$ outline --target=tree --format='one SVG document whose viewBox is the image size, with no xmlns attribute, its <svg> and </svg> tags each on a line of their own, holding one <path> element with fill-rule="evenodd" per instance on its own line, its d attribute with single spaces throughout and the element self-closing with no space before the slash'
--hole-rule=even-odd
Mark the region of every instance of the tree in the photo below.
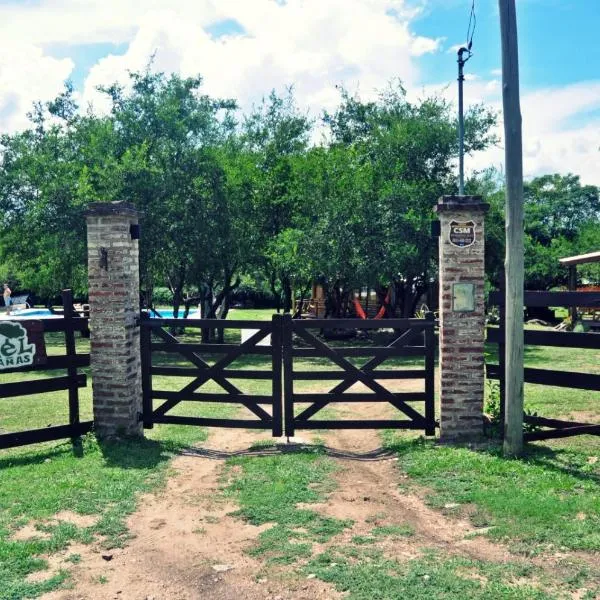
<svg viewBox="0 0 600 600">
<path fill-rule="evenodd" d="M 360 207 L 355 203 L 347 219 L 363 220 L 355 247 L 363 241 L 359 254 L 361 266 L 354 271 L 369 274 L 364 283 L 378 285 L 383 296 L 388 285 L 392 286 L 391 310 L 405 316 L 413 314 L 419 298 L 435 275 L 435 242 L 430 235 L 432 208 L 439 196 L 456 190 L 453 166 L 458 150 L 455 120 L 450 105 L 439 97 L 426 98 L 414 103 L 408 101 L 401 83 L 393 83 L 373 102 L 366 103 L 342 90 L 340 105 L 334 113 L 326 113 L 323 120 L 329 127 L 332 140 L 331 147 L 352 152 L 354 169 L 368 167 L 369 184 L 362 192 Z M 467 153 L 483 149 L 496 140 L 490 130 L 495 121 L 493 113 L 479 106 L 469 110 L 465 120 L 465 148 Z M 341 231 L 333 243 L 342 243 Z"/>
<path fill-rule="evenodd" d="M 13 135 L 3 135 L 0 139 L 0 206 L 1 210 L 0 247 L 0 260 L 6 272 L 14 274 L 20 287 L 34 291 L 39 298 L 49 301 L 57 296 L 62 288 L 71 287 L 77 295 L 85 294 L 87 287 L 85 253 L 85 224 L 81 213 L 86 200 L 82 194 L 79 163 L 80 143 L 76 130 L 82 118 L 76 116 L 77 108 L 73 100 L 71 86 L 67 85 L 64 92 L 55 101 L 44 105 L 36 103 L 30 117 L 32 128 Z"/>
<path fill-rule="evenodd" d="M 284 261 L 274 260 L 274 248 L 278 245 L 277 238 L 293 226 L 293 222 L 303 206 L 303 199 L 293 192 L 294 184 L 294 162 L 304 155 L 308 146 L 311 123 L 307 116 L 300 113 L 295 102 L 291 87 L 284 96 L 280 96 L 274 91 L 244 119 L 242 130 L 243 149 L 252 156 L 257 168 L 253 198 L 254 218 L 258 224 L 263 267 L 271 284 L 273 295 L 283 296 L 283 307 L 286 312 L 291 311 L 293 298 L 292 283 L 294 267 Z"/>
</svg>

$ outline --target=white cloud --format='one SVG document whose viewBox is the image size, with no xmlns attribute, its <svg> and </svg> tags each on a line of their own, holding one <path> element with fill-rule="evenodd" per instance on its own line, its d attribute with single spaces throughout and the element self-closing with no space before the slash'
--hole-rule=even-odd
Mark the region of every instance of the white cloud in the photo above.
<svg viewBox="0 0 600 600">
<path fill-rule="evenodd" d="M 233 18 L 244 28 L 245 34 L 215 40 L 205 32 L 202 20 L 195 20 L 177 10 L 148 10 L 138 22 L 139 26 L 125 55 L 106 58 L 93 67 L 86 82 L 84 97 L 98 103 L 94 88 L 98 83 L 116 80 L 126 81 L 126 70 L 142 69 L 151 53 L 156 52 L 155 66 L 159 70 L 180 72 L 183 76 L 200 73 L 205 77 L 206 90 L 212 94 L 238 98 L 246 107 L 271 89 L 293 84 L 299 104 L 310 106 L 316 114 L 323 108 L 331 107 L 338 97 L 331 92 L 338 83 L 354 89 L 359 85 L 365 95 L 372 94 L 395 75 L 410 85 L 419 79 L 414 57 L 437 50 L 441 41 L 417 36 L 410 32 L 408 20 L 401 13 L 404 2 L 388 0 L 290 0 L 283 6 L 271 0 L 219 0 L 220 19 Z"/>
<path fill-rule="evenodd" d="M 600 111 L 600 81 L 591 81 L 521 93 L 521 101 L 524 173 L 525 177 L 533 177 L 541 174 L 558 172 L 562 173 L 571 172 L 580 176 L 583 183 L 600 185 L 600 172 L 598 168 L 600 157 L 600 118 L 593 115 L 593 111 Z M 493 149 L 467 160 L 472 168 L 483 168 L 491 164 L 502 165 L 504 161 L 504 151 L 502 147 Z M 502 106 L 499 81 L 493 90 L 484 88 L 481 92 L 481 97 L 490 103 L 501 113 Z M 502 136 L 503 131 L 501 122 L 497 132 Z"/>
<path fill-rule="evenodd" d="M 521 92 L 524 176 L 528 178 L 549 173 L 564 173 L 571 172 L 579 175 L 583 183 L 600 185 L 600 116 L 600 80 Z M 493 165 L 503 169 L 504 159 L 501 82 L 497 79 L 487 80 L 479 77 L 465 84 L 465 106 L 483 102 L 498 113 L 499 120 L 496 132 L 501 141 L 498 146 L 465 158 L 465 168 L 467 172 L 484 169 Z M 457 83 L 453 81 L 447 84 L 429 85 L 423 88 L 409 90 L 409 99 L 413 101 L 437 93 L 447 100 L 456 103 L 457 95 Z"/>
<path fill-rule="evenodd" d="M 419 81 L 416 57 L 438 50 L 442 40 L 413 35 L 409 25 L 417 13 L 403 0 L 288 0 L 285 4 L 271 0 L 146 0 L 139 2 L 116 0 L 42 0 L 34 4 L 5 4 L 0 9 L 0 36 L 10 48 L 27 32 L 28 50 L 24 56 L 36 56 L 41 78 L 48 81 L 43 90 L 28 90 L 25 81 L 15 81 L 13 87 L 20 107 L 28 105 L 35 99 L 48 100 L 73 67 L 72 63 L 63 63 L 63 69 L 40 67 L 52 60 L 40 50 L 50 44 L 128 43 L 125 55 L 103 57 L 90 69 L 83 93 L 84 104 L 91 101 L 101 107 L 102 100 L 95 90 L 96 85 L 127 80 L 127 71 L 144 68 L 151 54 L 155 53 L 155 69 L 184 75 L 203 74 L 207 93 L 238 98 L 246 107 L 271 89 L 293 84 L 300 104 L 311 105 L 315 113 L 332 104 L 337 97 L 331 92 L 338 83 L 355 90 L 359 85 L 363 95 L 371 95 L 393 77 L 399 77 L 409 86 Z M 235 19 L 246 33 L 214 39 L 206 31 L 206 27 L 226 19 Z"/>
<path fill-rule="evenodd" d="M 449 47 L 446 52 L 449 54 L 456 54 L 460 48 L 466 48 L 468 43 L 464 41 L 464 43 L 455 44 Z"/>
<path fill-rule="evenodd" d="M 69 76 L 75 66 L 71 59 L 57 59 L 44 55 L 41 49 L 28 44 L 8 44 L 0 43 L 0 132 L 11 132 L 26 126 L 28 122 L 26 115 L 31 109 L 33 100 L 54 98 L 63 88 L 63 83 Z"/>
</svg>

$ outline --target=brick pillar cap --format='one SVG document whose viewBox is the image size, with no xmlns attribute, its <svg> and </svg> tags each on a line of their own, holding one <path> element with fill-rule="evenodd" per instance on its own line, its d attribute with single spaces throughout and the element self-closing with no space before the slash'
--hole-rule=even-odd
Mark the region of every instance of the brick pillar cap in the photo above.
<svg viewBox="0 0 600 600">
<path fill-rule="evenodd" d="M 127 202 L 123 202 L 115 201 L 117 202 L 105 203 L 90 203 L 84 213 L 86 217 L 91 216 L 124 216 L 137 217 L 139 213 L 133 204 Z"/>
<path fill-rule="evenodd" d="M 482 213 L 488 212 L 490 205 L 482 201 L 482 197 L 477 195 L 465 195 L 461 196 L 457 195 L 444 195 L 439 199 L 437 205 L 432 209 L 437 213 L 455 211 L 484 212 Z"/>
</svg>

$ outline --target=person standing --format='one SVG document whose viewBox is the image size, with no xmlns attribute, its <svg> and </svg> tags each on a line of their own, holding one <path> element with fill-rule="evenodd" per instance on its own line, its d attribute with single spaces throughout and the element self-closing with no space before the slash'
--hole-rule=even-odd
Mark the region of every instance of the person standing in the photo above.
<svg viewBox="0 0 600 600">
<path fill-rule="evenodd" d="M 6 282 L 3 285 L 3 293 L 4 305 L 8 308 L 11 304 L 11 290 Z"/>
</svg>

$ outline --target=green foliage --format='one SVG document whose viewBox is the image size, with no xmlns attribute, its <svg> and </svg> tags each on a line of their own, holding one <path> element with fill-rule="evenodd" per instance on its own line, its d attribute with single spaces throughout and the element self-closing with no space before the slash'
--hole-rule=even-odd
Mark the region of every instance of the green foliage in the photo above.
<svg viewBox="0 0 600 600">
<path fill-rule="evenodd" d="M 61 288 L 71 287 L 79 298 L 86 293 L 86 240 L 83 214 L 89 202 L 128 200 L 142 211 L 141 263 L 142 288 L 149 303 L 156 287 L 155 302 L 201 304 L 204 316 L 226 317 L 235 290 L 250 276 L 261 288 L 259 296 L 291 310 L 294 297 L 304 296 L 316 279 L 325 285 L 330 314 L 344 314 L 354 289 L 368 285 L 383 296 L 391 285 L 391 307 L 400 315 L 413 315 L 419 297 L 437 276 L 436 241 L 430 237 L 431 209 L 440 195 L 456 192 L 455 163 L 458 152 L 454 108 L 437 95 L 410 102 L 400 82 L 393 82 L 373 101 L 364 101 L 342 89 L 338 108 L 323 115 L 324 137 L 317 145 L 315 125 L 297 106 L 291 89 L 280 95 L 274 91 L 248 113 L 239 115 L 235 100 L 214 98 L 202 92 L 202 78 L 152 73 L 151 64 L 144 71 L 131 73 L 127 87 L 114 84 L 101 88 L 111 105 L 110 115 L 79 111 L 70 85 L 53 101 L 34 105 L 28 130 L 0 137 L 0 275 L 45 300 L 55 297 Z M 541 289 L 565 282 L 566 272 L 557 262 L 561 256 L 595 250 L 600 242 L 598 188 L 581 185 L 576 176 L 554 174 L 533 179 L 525 185 L 527 287 Z M 468 193 L 481 193 L 491 206 L 486 222 L 486 270 L 490 285 L 496 287 L 501 277 L 504 249 L 503 189 L 497 173 L 490 171 L 474 175 L 467 184 Z M 495 114 L 483 106 L 474 106 L 465 116 L 465 145 L 467 153 L 479 152 L 494 143 Z M 600 266 L 583 267 L 580 276 L 598 281 Z"/>
<path fill-rule="evenodd" d="M 559 264 L 559 258 L 596 251 L 600 246 L 600 190 L 597 186 L 581 185 L 578 177 L 572 174 L 563 175 L 553 174 L 534 178 L 524 185 L 525 241 L 525 289 L 542 290 L 567 284 L 569 270 Z M 490 210 L 486 218 L 486 275 L 496 288 L 502 278 L 504 253 L 504 192 L 502 182 L 495 171 L 487 171 L 467 183 L 467 193 L 481 194 L 490 205 Z M 579 270 L 579 276 L 600 282 L 600 271 L 598 265 L 583 266 Z"/>
</svg>

